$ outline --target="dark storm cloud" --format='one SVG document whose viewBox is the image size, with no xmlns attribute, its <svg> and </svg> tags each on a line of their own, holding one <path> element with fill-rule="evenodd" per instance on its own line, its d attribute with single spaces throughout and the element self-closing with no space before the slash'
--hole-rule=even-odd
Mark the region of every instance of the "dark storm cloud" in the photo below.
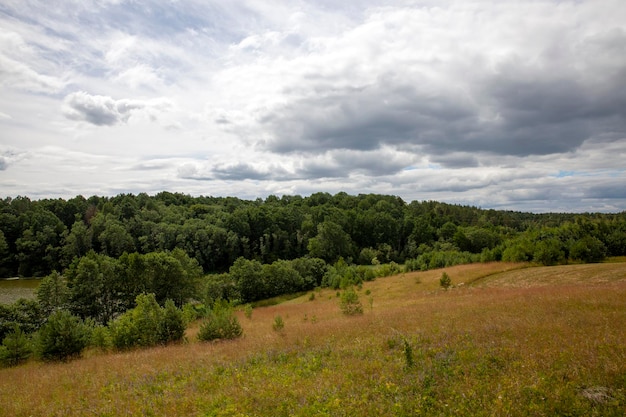
<svg viewBox="0 0 626 417">
<path fill-rule="evenodd" d="M 376 149 L 383 145 L 414 144 L 423 144 L 436 141 L 441 135 L 439 128 L 448 124 L 449 128 L 455 129 L 453 125 L 472 115 L 468 104 L 446 92 L 435 91 L 431 92 L 420 89 L 416 80 L 415 84 L 382 80 L 377 84 L 360 88 L 350 88 L 338 89 L 329 87 L 328 92 L 318 87 L 316 95 L 295 102 L 262 119 L 261 122 L 270 128 L 276 137 L 268 143 L 269 149 L 275 152 L 292 152 L 297 151 L 320 152 L 335 149 L 370 150 Z"/>
<path fill-rule="evenodd" d="M 337 150 L 329 152 L 323 155 L 312 158 L 303 158 L 302 165 L 297 171 L 297 177 L 313 179 L 324 178 L 346 178 L 353 174 L 361 174 L 369 176 L 383 176 L 396 174 L 410 165 L 412 159 L 407 155 L 394 152 L 387 149 L 380 149 L 372 151 Z"/>
<path fill-rule="evenodd" d="M 213 177 L 224 180 L 244 180 L 248 179 L 257 180 L 264 180 L 280 174 L 283 170 L 277 169 L 273 170 L 272 172 L 259 169 L 247 163 L 240 163 L 242 162 L 232 165 L 223 165 L 212 168 Z"/>
<path fill-rule="evenodd" d="M 597 184 L 584 191 L 585 198 L 602 199 L 626 199 L 626 188 L 623 182 L 619 179 L 615 179 L 610 181 L 606 181 L 601 184 Z"/>
<path fill-rule="evenodd" d="M 364 86 L 338 87 L 324 83 L 323 79 L 311 81 L 308 92 L 304 80 L 297 97 L 259 119 L 272 135 L 263 145 L 275 153 L 322 153 L 334 149 L 371 150 L 386 145 L 437 155 L 459 152 L 476 152 L 518 156 L 543 155 L 573 151 L 587 140 L 599 137 L 616 140 L 626 137 L 626 47 L 626 36 L 622 29 L 609 29 L 591 38 L 577 39 L 574 45 L 560 45 L 565 51 L 556 53 L 546 46 L 539 57 L 511 55 L 492 68 L 485 65 L 465 70 L 455 60 L 441 65 L 443 73 L 457 74 L 465 72 L 466 78 L 439 80 L 424 69 L 403 72 L 403 68 L 397 68 Z M 475 158 L 466 158 L 466 165 L 459 158 L 455 166 L 476 166 Z M 439 157 L 443 161 L 451 158 Z"/>
<path fill-rule="evenodd" d="M 238 181 L 249 180 L 281 180 L 292 179 L 292 175 L 288 174 L 283 168 L 278 166 L 258 167 L 248 163 L 241 162 L 230 164 L 219 164 L 212 166 L 205 164 L 201 165 L 193 164 L 185 164 L 178 168 L 178 177 L 186 179 L 191 179 L 201 181 L 226 180 Z"/>
<path fill-rule="evenodd" d="M 626 94 L 622 95 L 626 78 L 615 77 L 606 91 L 592 91 L 586 86 L 574 80 L 528 80 L 500 75 L 494 77 L 485 84 L 485 88 L 475 93 L 472 101 L 488 105 L 496 116 L 491 120 L 482 120 L 479 106 L 472 107 L 459 93 L 458 98 L 447 92 L 436 92 L 429 94 L 409 84 L 392 86 L 378 85 L 356 91 L 349 89 L 324 97 L 313 97 L 293 103 L 262 120 L 274 132 L 274 139 L 267 144 L 270 150 L 281 153 L 298 151 L 311 152 L 322 152 L 333 149 L 371 150 L 383 145 L 412 146 L 424 146 L 430 153 L 439 154 L 458 151 L 473 152 L 479 151 L 507 155 L 527 156 L 566 152 L 577 148 L 587 139 L 610 132 L 617 138 L 626 136 Z"/>
<path fill-rule="evenodd" d="M 447 155 L 436 155 L 432 156 L 429 160 L 434 163 L 438 164 L 445 168 L 454 168 L 475 167 L 479 166 L 478 159 L 473 155 L 464 153 L 460 154 L 451 153 Z"/>
</svg>

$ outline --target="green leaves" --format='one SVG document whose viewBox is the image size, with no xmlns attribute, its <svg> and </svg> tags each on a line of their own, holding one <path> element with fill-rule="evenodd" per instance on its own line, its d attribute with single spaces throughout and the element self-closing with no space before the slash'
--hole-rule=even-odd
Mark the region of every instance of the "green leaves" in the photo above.
<svg viewBox="0 0 626 417">
<path fill-rule="evenodd" d="M 27 360 L 32 354 L 32 344 L 28 336 L 24 333 L 23 333 L 18 325 L 14 325 L 13 331 L 5 337 L 0 348 L 0 363 L 6 366 L 15 366 Z"/>
<path fill-rule="evenodd" d="M 452 286 L 452 281 L 449 275 L 445 272 L 443 272 L 440 278 L 439 282 L 441 287 L 447 290 L 448 288 Z"/>
<path fill-rule="evenodd" d="M 155 252 L 144 255 L 136 253 L 123 255 L 119 260 L 90 251 L 85 257 L 75 260 L 66 272 L 70 294 L 72 310 L 83 317 L 90 317 L 103 324 L 132 307 L 137 295 L 144 293 L 153 293 L 158 304 L 163 304 L 169 299 L 179 306 L 196 295 L 201 275 L 201 269 L 195 260 L 191 258 L 182 250 L 177 249 L 171 252 Z"/>
<path fill-rule="evenodd" d="M 362 304 L 359 299 L 358 295 L 353 288 L 349 288 L 341 294 L 340 303 L 340 307 L 342 311 L 345 315 L 358 315 L 363 314 L 363 308 Z"/>
<path fill-rule="evenodd" d="M 163 309 L 157 302 L 154 294 L 140 294 L 136 299 L 137 306 L 123 314 L 109 324 L 112 344 L 116 348 L 122 350 L 138 347 L 145 347 L 179 341 L 184 337 L 185 327 L 182 312 L 171 300 L 167 300 Z"/>
<path fill-rule="evenodd" d="M 55 310 L 66 308 L 68 304 L 70 294 L 69 289 L 65 280 L 57 271 L 53 271 L 50 275 L 42 279 L 40 284 L 36 291 L 37 299 L 44 313 L 47 315 L 51 314 Z"/>
<path fill-rule="evenodd" d="M 82 351 L 87 345 L 90 337 L 89 330 L 80 319 L 69 312 L 65 310 L 60 310 L 51 314 L 46 322 L 40 330 L 37 339 L 37 351 L 39 356 L 46 361 L 57 360 L 64 361 L 80 355 Z"/>
<path fill-rule="evenodd" d="M 232 308 L 227 303 L 216 303 L 213 308 L 208 313 L 201 325 L 198 335 L 198 339 L 202 341 L 210 341 L 222 339 L 233 339 L 239 337 L 243 334 L 243 330 L 236 316 L 234 316 Z"/>
<path fill-rule="evenodd" d="M 354 244 L 350 235 L 344 231 L 340 225 L 331 221 L 324 221 L 318 225 L 317 229 L 318 233 L 317 236 L 309 240 L 308 247 L 310 256 L 321 258 L 329 262 L 334 262 L 341 257 L 347 258 L 353 256 L 354 252 Z"/>
</svg>

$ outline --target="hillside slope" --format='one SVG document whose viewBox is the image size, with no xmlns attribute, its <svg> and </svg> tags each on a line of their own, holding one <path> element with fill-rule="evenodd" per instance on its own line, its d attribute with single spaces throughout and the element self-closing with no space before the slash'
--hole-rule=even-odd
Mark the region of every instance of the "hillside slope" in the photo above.
<svg viewBox="0 0 626 417">
<path fill-rule="evenodd" d="M 65 364 L 45 364 L 34 362 L 16 368 L 0 370 L 0 416 L 148 415 L 191 416 L 276 416 L 487 415 L 534 416 L 572 415 L 623 416 L 626 402 L 626 263 L 583 265 L 548 268 L 528 268 L 523 264 L 493 263 L 446 268 L 454 284 L 465 284 L 446 291 L 438 286 L 442 270 L 397 275 L 367 283 L 358 292 L 365 314 L 351 317 L 342 315 L 336 291 L 322 290 L 276 306 L 255 309 L 250 319 L 239 313 L 245 336 L 239 340 L 205 344 L 193 341 L 197 328 L 188 329 L 189 344 L 113 354 L 89 352 L 85 358 Z M 277 315 L 284 320 L 285 328 L 278 332 L 271 328 Z"/>
</svg>

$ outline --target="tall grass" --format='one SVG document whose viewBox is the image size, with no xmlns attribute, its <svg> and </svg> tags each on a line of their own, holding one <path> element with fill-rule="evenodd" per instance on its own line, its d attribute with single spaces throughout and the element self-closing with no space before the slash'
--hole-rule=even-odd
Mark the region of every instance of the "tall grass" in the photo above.
<svg viewBox="0 0 626 417">
<path fill-rule="evenodd" d="M 111 416 L 149 415 L 172 416 L 292 416 L 470 415 L 551 416 L 555 415 L 624 416 L 626 399 L 626 264 L 611 264 L 621 268 L 621 279 L 605 280 L 591 269 L 586 274 L 571 266 L 572 280 L 554 279 L 555 269 L 544 268 L 517 270 L 522 264 L 485 264 L 445 268 L 457 287 L 445 292 L 438 287 L 442 270 L 405 274 L 365 283 L 361 291 L 369 291 L 374 304 L 360 316 L 344 316 L 334 291 L 322 290 L 312 300 L 307 295 L 283 304 L 255 309 L 250 319 L 239 318 L 245 335 L 237 340 L 214 343 L 193 343 L 197 325 L 188 330 L 189 343 L 114 354 L 88 353 L 85 358 L 65 364 L 32 363 L 0 371 L 0 416 L 71 416 L 88 415 Z M 517 286 L 510 285 L 510 275 L 532 273 L 532 282 Z M 278 333 L 271 328 L 277 315 L 284 319 L 284 330 Z"/>
</svg>

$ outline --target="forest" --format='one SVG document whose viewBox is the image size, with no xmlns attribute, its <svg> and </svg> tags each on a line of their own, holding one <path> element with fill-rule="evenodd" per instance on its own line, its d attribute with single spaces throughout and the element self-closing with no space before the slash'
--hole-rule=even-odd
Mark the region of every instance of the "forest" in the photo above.
<svg viewBox="0 0 626 417">
<path fill-rule="evenodd" d="M 169 252 L 179 249 L 195 260 L 205 273 L 226 272 L 239 257 L 265 264 L 304 257 L 320 258 L 330 264 L 342 258 L 349 263 L 371 265 L 374 258 L 381 263 L 400 263 L 436 252 L 451 252 L 481 254 L 483 258 L 536 261 L 544 264 L 565 262 L 569 259 L 588 261 L 600 260 L 605 256 L 623 255 L 626 251 L 626 213 L 612 214 L 532 213 L 492 210 L 429 201 L 405 203 L 400 197 L 373 194 L 357 195 L 318 193 L 308 196 L 270 196 L 263 200 L 247 201 L 232 197 L 195 197 L 176 193 L 162 192 L 154 196 L 125 194 L 109 197 L 31 200 L 26 197 L 0 199 L 0 277 L 43 277 L 55 270 L 60 272 L 91 251 L 119 260 L 123 254 Z"/>
<path fill-rule="evenodd" d="M 0 199 L 0 277 L 43 278 L 35 300 L 20 300 L 13 305 L 0 307 L 0 340 L 10 334 L 33 334 L 53 321 L 76 327 L 77 320 L 88 322 L 92 329 L 108 325 L 119 329 L 119 347 L 130 346 L 144 339 L 130 340 L 119 320 L 130 320 L 141 311 L 150 311 L 179 329 L 183 313 L 193 316 L 200 306 L 209 309 L 222 303 L 247 304 L 286 294 L 302 292 L 321 287 L 344 289 L 373 279 L 406 271 L 433 269 L 467 263 L 499 261 L 532 262 L 543 265 L 597 262 L 609 257 L 626 255 L 626 212 L 610 214 L 532 213 L 487 209 L 428 201 L 407 203 L 397 196 L 368 194 L 358 195 L 319 193 L 308 196 L 271 196 L 251 201 L 230 197 L 197 197 L 164 191 L 153 196 L 126 194 L 109 197 L 31 200 L 25 197 Z M 165 335 L 163 340 L 169 340 L 168 328 L 152 332 Z"/>
</svg>

